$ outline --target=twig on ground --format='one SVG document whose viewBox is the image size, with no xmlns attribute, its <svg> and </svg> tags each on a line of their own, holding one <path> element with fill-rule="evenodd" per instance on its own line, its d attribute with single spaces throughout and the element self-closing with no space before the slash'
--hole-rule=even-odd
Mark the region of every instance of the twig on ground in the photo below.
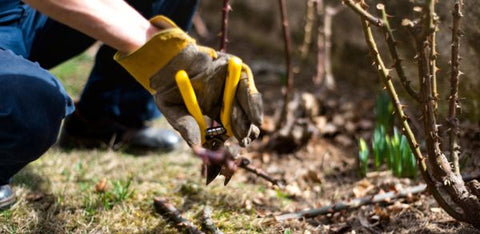
<svg viewBox="0 0 480 234">
<path fill-rule="evenodd" d="M 293 219 L 308 218 L 317 216 L 325 214 L 334 213 L 342 210 L 349 209 L 357 208 L 361 206 L 376 203 L 389 201 L 395 199 L 406 197 L 415 194 L 420 193 L 425 191 L 427 185 L 423 184 L 413 187 L 407 188 L 399 192 L 394 192 L 394 191 L 381 194 L 377 194 L 373 196 L 369 196 L 341 202 L 332 205 L 328 205 L 317 209 L 312 209 L 301 211 L 294 213 L 289 213 L 280 215 L 275 217 L 275 220 L 279 221 L 283 221 Z"/>
<path fill-rule="evenodd" d="M 238 167 L 242 168 L 249 172 L 254 174 L 268 181 L 274 185 L 278 186 L 279 188 L 283 188 L 285 185 L 284 181 L 279 179 L 272 178 L 272 177 L 262 170 L 251 165 L 250 166 L 250 161 L 246 158 L 242 158 L 244 157 L 240 158 L 240 162 L 238 163 Z"/>
<path fill-rule="evenodd" d="M 275 216 L 275 220 L 280 221 L 284 221 L 293 219 L 308 218 L 337 212 L 342 210 L 351 209 L 357 208 L 362 206 L 377 203 L 386 202 L 390 202 L 394 200 L 406 197 L 416 194 L 424 193 L 427 189 L 427 184 L 421 184 L 416 186 L 410 187 L 397 192 L 393 191 L 381 194 L 377 194 L 372 196 L 368 196 L 354 199 L 349 201 L 343 201 L 335 204 L 324 206 L 320 208 L 304 210 L 298 212 L 282 214 L 282 215 Z M 480 175 L 474 176 L 468 175 L 464 177 L 464 181 L 476 181 L 475 179 L 480 178 Z"/>
<path fill-rule="evenodd" d="M 218 229 L 215 225 L 211 217 L 212 215 L 212 209 L 211 207 L 206 205 L 203 210 L 202 215 L 202 230 L 203 230 L 207 233 L 219 234 L 223 234 L 223 232 Z"/>
<path fill-rule="evenodd" d="M 158 213 L 168 221 L 177 229 L 181 232 L 186 232 L 194 234 L 204 234 L 204 232 L 200 231 L 196 226 L 187 219 L 181 216 L 180 211 L 173 206 L 173 205 L 169 203 L 167 199 L 159 197 L 154 197 L 154 207 L 157 213 Z"/>
</svg>

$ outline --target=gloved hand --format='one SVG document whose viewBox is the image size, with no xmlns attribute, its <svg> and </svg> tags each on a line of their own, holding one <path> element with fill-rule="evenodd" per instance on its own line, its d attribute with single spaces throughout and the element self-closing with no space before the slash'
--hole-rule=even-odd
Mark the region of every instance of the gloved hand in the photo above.
<svg viewBox="0 0 480 234">
<path fill-rule="evenodd" d="M 195 41 L 168 19 L 162 16 L 157 16 L 150 21 L 160 28 L 167 28 L 154 36 L 142 47 L 130 54 L 117 53 L 114 58 L 139 82 L 154 95 L 157 106 L 168 121 L 182 136 L 190 146 L 201 146 L 201 136 L 200 129 L 195 120 L 188 112 L 175 81 L 175 74 L 180 70 L 185 70 L 189 76 L 197 97 L 199 105 L 204 115 L 220 122 L 220 111 L 222 104 L 223 89 L 228 70 L 228 60 L 232 55 L 221 53 L 216 53 L 213 49 L 195 45 Z M 241 78 L 236 93 L 231 115 L 231 127 L 233 133 L 243 147 L 259 136 L 259 129 L 263 116 L 263 109 L 261 95 L 256 88 L 249 67 L 243 64 Z"/>
</svg>

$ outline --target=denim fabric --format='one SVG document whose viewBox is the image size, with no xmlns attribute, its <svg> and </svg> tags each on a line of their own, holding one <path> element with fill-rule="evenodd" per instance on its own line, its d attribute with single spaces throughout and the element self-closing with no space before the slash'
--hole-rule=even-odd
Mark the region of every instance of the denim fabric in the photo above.
<svg viewBox="0 0 480 234">
<path fill-rule="evenodd" d="M 48 18 L 18 0 L 0 0 L 0 185 L 6 184 L 11 177 L 27 164 L 41 156 L 56 140 L 62 119 L 74 111 L 74 105 L 62 86 L 47 70 L 79 54 L 93 44 L 95 40 Z M 95 64 L 77 107 L 84 117 L 92 119 L 112 118 L 129 126 L 136 127 L 144 121 L 160 116 L 151 96 L 112 59 L 115 50 L 106 46 L 101 46 L 96 56 Z M 147 18 L 160 14 L 167 15 L 186 31 L 190 26 L 192 17 L 197 5 L 198 0 L 130 0 L 129 3 Z"/>
<path fill-rule="evenodd" d="M 73 104 L 70 98 L 66 95 L 65 91 L 56 78 L 37 64 L 27 60 L 19 56 L 8 50 L 0 50 L 0 171 L 0 185 L 7 183 L 9 178 L 28 163 L 36 159 L 44 153 L 56 140 L 62 120 L 65 115 L 73 111 Z"/>
</svg>

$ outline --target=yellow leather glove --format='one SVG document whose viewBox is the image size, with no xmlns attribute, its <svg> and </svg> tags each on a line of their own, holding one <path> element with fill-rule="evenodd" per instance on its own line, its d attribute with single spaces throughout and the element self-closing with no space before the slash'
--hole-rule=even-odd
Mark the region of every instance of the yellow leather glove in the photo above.
<svg viewBox="0 0 480 234">
<path fill-rule="evenodd" d="M 228 70 L 228 61 L 231 55 L 215 52 L 213 49 L 196 45 L 195 40 L 190 37 L 167 18 L 162 16 L 157 16 L 150 21 L 161 28 L 168 28 L 155 35 L 142 47 L 130 54 L 117 53 L 114 58 L 118 62 L 141 84 L 154 96 L 157 105 L 162 113 L 173 127 L 179 132 L 189 145 L 201 145 L 201 137 L 200 130 L 195 120 L 188 112 L 175 82 L 175 74 L 180 70 L 185 70 L 189 76 L 203 114 L 220 122 L 219 115 L 222 103 L 223 89 Z M 259 129 L 263 116 L 263 107 L 261 95 L 256 88 L 250 70 L 247 65 L 243 65 L 242 74 L 236 93 L 231 115 L 231 125 L 234 135 L 239 141 L 241 145 L 246 145 L 259 136 Z"/>
</svg>

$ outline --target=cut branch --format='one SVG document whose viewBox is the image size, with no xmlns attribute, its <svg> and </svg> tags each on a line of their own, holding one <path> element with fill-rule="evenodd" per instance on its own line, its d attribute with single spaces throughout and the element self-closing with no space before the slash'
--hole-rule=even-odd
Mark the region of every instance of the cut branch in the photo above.
<svg viewBox="0 0 480 234">
<path fill-rule="evenodd" d="M 238 160 L 240 160 L 238 164 L 239 167 L 244 169 L 249 172 L 255 174 L 255 175 L 264 179 L 268 181 L 274 185 L 278 186 L 279 188 L 283 188 L 285 184 L 283 180 L 273 178 L 265 172 L 262 170 L 251 165 L 250 166 L 250 161 L 246 158 L 241 158 Z"/>
<path fill-rule="evenodd" d="M 448 126 L 450 127 L 449 134 L 449 147 L 451 159 L 453 165 L 453 169 L 456 174 L 460 174 L 459 157 L 459 145 L 457 141 L 458 132 L 458 128 L 459 122 L 457 116 L 457 110 L 459 107 L 458 95 L 458 91 L 459 81 L 461 73 L 459 69 L 460 61 L 460 57 L 459 53 L 461 33 L 460 30 L 460 25 L 462 17 L 463 17 L 462 12 L 463 0 L 457 0 L 455 4 L 454 9 L 452 12 L 453 17 L 452 34 L 451 57 L 451 75 L 450 84 L 449 107 Z"/>
<path fill-rule="evenodd" d="M 195 234 L 204 234 L 204 232 L 200 231 L 196 226 L 187 219 L 181 216 L 181 212 L 177 209 L 164 198 L 156 197 L 154 200 L 154 205 L 155 211 L 164 217 L 168 221 L 177 229 L 181 232 L 185 232 Z"/>
</svg>

